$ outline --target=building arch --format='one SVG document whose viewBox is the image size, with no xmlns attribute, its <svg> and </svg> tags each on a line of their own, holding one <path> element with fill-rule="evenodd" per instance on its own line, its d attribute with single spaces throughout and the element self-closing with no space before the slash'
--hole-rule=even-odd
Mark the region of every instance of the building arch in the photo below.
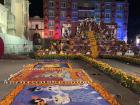
<svg viewBox="0 0 140 105">
<path fill-rule="evenodd" d="M 33 45 L 41 45 L 41 35 L 38 33 L 34 33 L 32 39 L 33 37 Z"/>
</svg>

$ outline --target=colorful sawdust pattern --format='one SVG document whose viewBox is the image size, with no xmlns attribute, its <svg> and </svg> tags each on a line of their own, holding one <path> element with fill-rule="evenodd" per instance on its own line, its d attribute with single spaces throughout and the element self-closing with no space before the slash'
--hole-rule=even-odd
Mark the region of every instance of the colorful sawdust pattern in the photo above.
<svg viewBox="0 0 140 105">
<path fill-rule="evenodd" d="M 60 69 L 56 69 L 50 70 L 52 69 L 44 70 L 25 70 L 16 75 L 12 78 L 11 79 L 10 81 L 16 81 L 14 82 L 18 81 L 16 82 L 23 81 L 85 81 L 90 82 L 91 80 L 88 76 L 83 70 L 78 70 L 66 69 L 62 69 L 58 68 Z"/>
<path fill-rule="evenodd" d="M 84 85 L 70 86 L 57 86 L 59 85 L 54 86 L 50 86 L 46 87 L 42 86 L 28 86 L 23 89 L 15 98 L 14 103 L 13 101 L 12 105 L 109 105 L 98 92 L 96 92 L 90 85 L 82 84 Z M 41 103 L 43 104 L 38 104 Z"/>
<path fill-rule="evenodd" d="M 52 68 L 70 68 L 68 64 L 66 63 L 39 63 L 35 65 L 34 68 L 35 69 L 39 69 Z"/>
<path fill-rule="evenodd" d="M 68 63 L 64 63 L 58 62 L 53 63 L 49 61 L 50 62 L 39 62 L 32 64 L 31 64 L 24 66 L 23 70 L 22 70 L 15 74 L 10 76 L 8 79 L 10 83 L 22 83 L 16 87 L 13 91 L 0 102 L 0 105 L 51 105 L 111 105 L 119 105 L 112 95 L 111 97 L 111 95 L 103 88 L 98 84 L 94 83 L 85 71 L 81 69 L 72 69 Z"/>
</svg>

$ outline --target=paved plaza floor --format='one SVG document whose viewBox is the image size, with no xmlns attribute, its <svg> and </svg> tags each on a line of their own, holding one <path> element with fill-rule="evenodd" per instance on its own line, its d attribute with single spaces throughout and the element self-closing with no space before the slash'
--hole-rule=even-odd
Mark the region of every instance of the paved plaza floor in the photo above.
<svg viewBox="0 0 140 105">
<path fill-rule="evenodd" d="M 111 59 L 98 59 L 100 60 L 111 65 L 111 66 L 121 69 L 126 72 L 130 74 L 132 74 L 140 77 L 140 66 L 136 65 L 133 65 L 129 63 L 126 63 L 115 60 Z"/>
<path fill-rule="evenodd" d="M 123 87 L 118 83 L 116 82 L 106 75 L 93 67 L 90 65 L 82 61 L 78 60 L 72 60 L 74 61 L 69 61 L 73 68 L 78 69 L 84 69 L 89 75 L 92 79 L 94 81 L 101 84 L 103 87 L 113 95 L 116 96 L 117 100 L 122 105 L 140 105 L 139 103 L 140 99 L 140 95 L 134 93 L 128 89 L 127 89 Z M 9 77 L 9 75 L 15 73 L 23 68 L 23 65 L 31 63 L 36 62 L 36 60 L 29 59 L 27 60 L 0 60 L 0 92 L 0 99 L 1 99 L 5 96 L 13 89 L 17 86 L 15 85 L 5 85 L 4 86 L 3 81 Z"/>
</svg>

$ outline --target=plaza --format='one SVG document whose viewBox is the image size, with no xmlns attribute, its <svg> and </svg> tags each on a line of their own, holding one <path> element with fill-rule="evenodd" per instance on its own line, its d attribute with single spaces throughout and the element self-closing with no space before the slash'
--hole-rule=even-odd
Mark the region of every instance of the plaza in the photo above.
<svg viewBox="0 0 140 105">
<path fill-rule="evenodd" d="M 104 0 L 103 1 L 97 0 L 85 0 L 81 1 L 75 0 L 43 0 L 39 1 L 27 0 L 23 0 L 19 1 L 15 0 L 7 1 L 9 0 L 2 0 L 0 3 L 0 26 L 0 105 L 139 105 L 140 103 L 140 52 L 139 39 L 136 35 L 136 43 L 132 41 L 129 35 L 129 24 L 128 18 L 132 15 L 128 12 L 133 7 L 129 6 L 130 0 L 116 0 L 112 1 Z"/>
</svg>

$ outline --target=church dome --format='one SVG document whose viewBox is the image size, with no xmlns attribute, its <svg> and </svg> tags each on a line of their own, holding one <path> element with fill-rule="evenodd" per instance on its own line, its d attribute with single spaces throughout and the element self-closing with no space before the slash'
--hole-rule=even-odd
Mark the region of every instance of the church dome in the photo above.
<svg viewBox="0 0 140 105">
<path fill-rule="evenodd" d="M 40 16 L 35 16 L 32 18 L 36 19 L 40 19 Z"/>
</svg>

